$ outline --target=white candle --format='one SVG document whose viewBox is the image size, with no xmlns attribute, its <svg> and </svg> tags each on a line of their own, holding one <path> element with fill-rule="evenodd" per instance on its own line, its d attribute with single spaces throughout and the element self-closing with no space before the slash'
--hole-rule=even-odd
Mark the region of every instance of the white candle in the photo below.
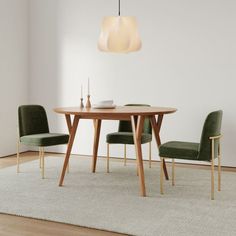
<svg viewBox="0 0 236 236">
<path fill-rule="evenodd" d="M 81 98 L 83 98 L 83 86 L 81 84 Z"/>
<path fill-rule="evenodd" d="M 90 79 L 88 77 L 88 95 L 90 95 Z"/>
</svg>

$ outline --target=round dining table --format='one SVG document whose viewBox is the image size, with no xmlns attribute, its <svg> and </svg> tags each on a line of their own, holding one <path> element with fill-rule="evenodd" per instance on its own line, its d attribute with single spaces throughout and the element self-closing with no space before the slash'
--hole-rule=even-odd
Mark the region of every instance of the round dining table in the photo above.
<svg viewBox="0 0 236 236">
<path fill-rule="evenodd" d="M 136 157 L 138 169 L 138 173 L 140 186 L 140 192 L 141 196 L 146 196 L 145 180 L 143 164 L 141 142 L 141 138 L 145 119 L 149 118 L 151 123 L 157 146 L 158 147 L 161 145 L 160 132 L 162 122 L 164 114 L 170 114 L 176 112 L 177 108 L 157 107 L 125 106 L 119 106 L 112 109 L 83 108 L 77 107 L 69 107 L 55 108 L 54 111 L 65 116 L 66 121 L 70 135 L 64 162 L 59 183 L 59 186 L 62 186 L 64 179 L 72 148 L 78 125 L 80 119 L 90 119 L 94 121 L 94 140 L 93 149 L 92 168 L 92 172 L 95 173 L 96 169 L 97 157 L 99 142 L 100 133 L 102 120 L 127 120 L 131 121 L 134 141 L 136 153 Z M 166 179 L 168 179 L 168 173 L 164 161 L 164 171 Z"/>
</svg>

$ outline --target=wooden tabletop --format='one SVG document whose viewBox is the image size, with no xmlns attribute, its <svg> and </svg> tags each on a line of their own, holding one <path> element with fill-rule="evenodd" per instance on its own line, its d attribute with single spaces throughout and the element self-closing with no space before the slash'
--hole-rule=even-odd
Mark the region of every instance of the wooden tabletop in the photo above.
<svg viewBox="0 0 236 236">
<path fill-rule="evenodd" d="M 153 107 L 133 106 L 119 106 L 113 109 L 97 109 L 93 108 L 87 109 L 89 108 L 71 107 L 55 108 L 54 111 L 61 114 L 72 115 L 77 115 L 81 117 L 79 118 L 90 119 L 130 119 L 130 116 L 149 116 L 165 114 L 173 113 L 177 111 L 177 109 L 175 108 L 161 107 Z"/>
</svg>

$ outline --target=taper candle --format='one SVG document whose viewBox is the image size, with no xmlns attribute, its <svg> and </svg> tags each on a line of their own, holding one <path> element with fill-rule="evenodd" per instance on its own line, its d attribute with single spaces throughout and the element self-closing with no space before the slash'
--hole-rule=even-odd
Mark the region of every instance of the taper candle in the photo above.
<svg viewBox="0 0 236 236">
<path fill-rule="evenodd" d="M 83 86 L 81 84 L 81 98 L 83 98 Z"/>
<path fill-rule="evenodd" d="M 90 80 L 88 76 L 88 95 L 90 95 Z"/>
</svg>

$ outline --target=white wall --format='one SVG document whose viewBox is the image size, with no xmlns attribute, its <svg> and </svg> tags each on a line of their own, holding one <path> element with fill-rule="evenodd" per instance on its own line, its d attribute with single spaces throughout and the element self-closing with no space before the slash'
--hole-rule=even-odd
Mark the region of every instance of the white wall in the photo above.
<svg viewBox="0 0 236 236">
<path fill-rule="evenodd" d="M 236 166 L 235 150 L 234 150 L 236 130 L 235 88 L 236 66 L 236 2 L 232 0 L 206 0 L 202 1 L 188 0 L 152 0 L 140 1 L 132 0 L 122 1 L 122 15 L 134 15 L 138 18 L 143 47 L 140 52 L 124 55 L 118 55 L 98 52 L 96 45 L 103 16 L 117 14 L 117 0 L 111 0 L 30 0 L 30 7 L 30 48 L 31 52 L 30 73 L 30 103 L 41 103 L 47 108 L 52 131 L 67 131 L 64 118 L 51 110 L 58 106 L 79 106 L 80 88 L 81 83 L 86 84 L 87 77 L 91 77 L 92 95 L 92 102 L 104 99 L 113 98 L 117 104 L 134 103 L 147 103 L 157 106 L 169 106 L 178 108 L 178 112 L 164 117 L 161 135 L 163 142 L 172 139 L 176 140 L 199 141 L 203 122 L 208 112 L 218 109 L 224 109 L 223 126 L 223 165 Z M 91 154 L 93 133 L 92 122 L 88 121 L 81 121 L 73 152 L 83 154 Z M 105 155 L 105 133 L 117 130 L 117 122 L 106 121 L 103 125 L 101 137 L 99 155 Z M 121 155 L 122 148 L 113 146 L 112 155 Z M 130 147 L 128 154 L 134 155 Z M 157 160 L 157 149 L 153 154 Z"/>
<path fill-rule="evenodd" d="M 26 103 L 28 100 L 28 0 L 0 0 L 0 157 L 16 153 L 16 138 L 17 116 L 17 109 L 18 105 Z"/>
</svg>

